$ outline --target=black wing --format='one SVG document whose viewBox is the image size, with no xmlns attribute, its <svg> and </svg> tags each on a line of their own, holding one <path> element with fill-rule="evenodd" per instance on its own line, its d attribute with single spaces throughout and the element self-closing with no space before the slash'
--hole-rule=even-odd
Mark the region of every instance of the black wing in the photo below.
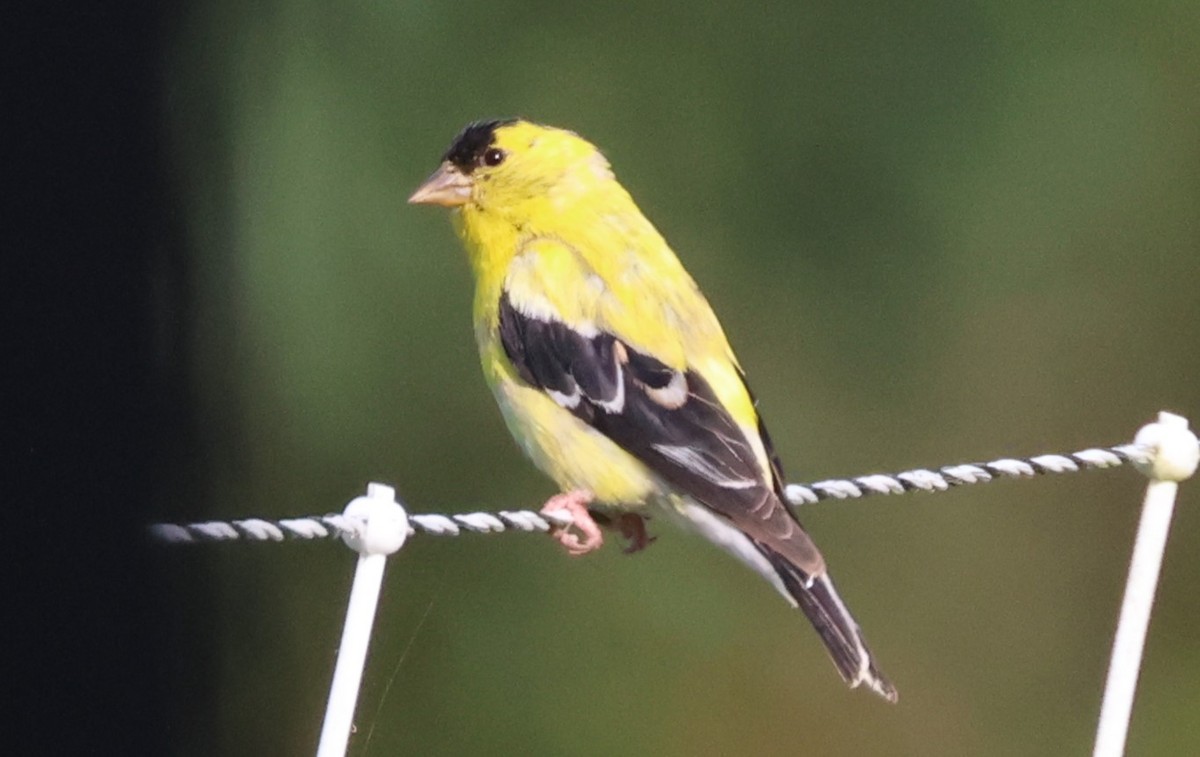
<svg viewBox="0 0 1200 757">
<path fill-rule="evenodd" d="M 812 622 L 844 679 L 853 687 L 863 682 L 892 702 L 897 692 L 878 669 L 859 628 L 835 590 L 818 549 L 783 504 L 782 470 L 760 418 L 757 431 L 766 449 L 770 470 L 764 473 L 740 427 L 718 401 L 706 380 L 694 370 L 677 371 L 651 356 L 638 352 L 611 334 L 596 330 L 585 334 L 558 321 L 521 313 L 504 293 L 499 307 L 499 330 L 504 351 L 523 381 L 548 393 L 559 404 L 621 446 L 669 483 L 725 518 L 745 534 L 779 578 L 786 591 Z"/>
<path fill-rule="evenodd" d="M 499 331 L 504 350 L 522 380 L 547 392 L 560 405 L 622 447 L 673 486 L 726 517 L 755 538 L 773 543 L 791 543 L 792 549 L 784 549 L 797 564 L 818 571 L 824 566 L 818 552 L 783 506 L 778 492 L 781 477 L 773 450 L 767 449 L 772 469 L 765 473 L 741 429 L 719 402 L 707 381 L 696 370 L 676 371 L 655 358 L 633 349 L 608 332 L 581 333 L 561 322 L 524 314 L 503 294 L 499 309 Z M 770 444 L 760 423 L 764 444 Z"/>
</svg>

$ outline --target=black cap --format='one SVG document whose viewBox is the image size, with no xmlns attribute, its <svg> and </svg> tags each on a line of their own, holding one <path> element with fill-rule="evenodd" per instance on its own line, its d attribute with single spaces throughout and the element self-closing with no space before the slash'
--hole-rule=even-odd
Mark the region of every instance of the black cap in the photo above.
<svg viewBox="0 0 1200 757">
<path fill-rule="evenodd" d="M 495 141 L 495 131 L 498 127 L 517 122 L 516 118 L 508 118 L 474 122 L 467 125 L 454 140 L 442 159 L 449 161 L 465 173 L 470 173 L 479 163 L 481 157 Z"/>
</svg>

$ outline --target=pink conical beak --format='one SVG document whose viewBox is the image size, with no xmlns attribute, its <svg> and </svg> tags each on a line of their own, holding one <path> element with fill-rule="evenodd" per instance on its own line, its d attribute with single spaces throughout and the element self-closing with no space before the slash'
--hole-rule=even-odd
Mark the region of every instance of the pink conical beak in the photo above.
<svg viewBox="0 0 1200 757">
<path fill-rule="evenodd" d="M 470 201 L 472 185 L 470 178 L 449 162 L 444 162 L 425 182 L 421 184 L 408 200 L 409 204 L 420 204 L 439 205 L 447 207 L 458 207 Z"/>
</svg>

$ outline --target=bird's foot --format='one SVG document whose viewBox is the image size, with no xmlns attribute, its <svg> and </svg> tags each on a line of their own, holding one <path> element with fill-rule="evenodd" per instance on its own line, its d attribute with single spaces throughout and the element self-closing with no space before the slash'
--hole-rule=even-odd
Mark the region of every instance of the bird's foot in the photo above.
<svg viewBox="0 0 1200 757">
<path fill-rule="evenodd" d="M 564 510 L 572 517 L 572 523 L 564 527 L 554 527 L 550 533 L 572 556 L 580 556 L 599 549 L 603 543 L 603 536 L 601 530 L 587 509 L 587 505 L 594 498 L 590 491 L 578 490 L 557 495 L 549 499 L 541 509 L 541 513 L 545 514 Z"/>
<path fill-rule="evenodd" d="M 655 541 L 657 537 L 651 536 L 647 533 L 646 526 L 647 517 L 634 513 L 623 513 L 617 519 L 616 525 L 623 537 L 630 541 L 623 551 L 626 554 L 634 554 L 643 550 Z"/>
</svg>

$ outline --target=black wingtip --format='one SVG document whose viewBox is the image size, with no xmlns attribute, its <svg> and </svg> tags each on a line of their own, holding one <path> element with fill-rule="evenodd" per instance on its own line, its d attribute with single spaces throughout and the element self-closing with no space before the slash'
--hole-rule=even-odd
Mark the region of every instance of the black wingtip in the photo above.
<svg viewBox="0 0 1200 757">
<path fill-rule="evenodd" d="M 843 680 L 853 689 L 863 684 L 892 704 L 898 701 L 898 693 L 895 687 L 879 669 L 858 625 L 842 601 L 827 574 L 808 577 L 785 558 L 764 545 L 758 544 L 758 548 L 776 570 L 785 587 L 815 628 Z"/>
</svg>

